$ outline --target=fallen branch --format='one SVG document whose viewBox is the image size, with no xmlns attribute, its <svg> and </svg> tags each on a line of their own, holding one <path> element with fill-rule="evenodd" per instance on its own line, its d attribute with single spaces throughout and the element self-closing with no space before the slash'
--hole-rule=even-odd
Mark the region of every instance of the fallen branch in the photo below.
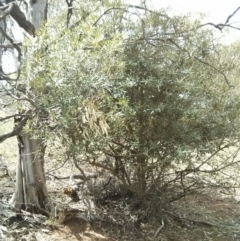
<svg viewBox="0 0 240 241">
<path fill-rule="evenodd" d="M 58 180 L 69 179 L 71 178 L 69 177 L 75 178 L 73 179 L 78 179 L 85 180 L 85 177 L 82 175 L 73 175 L 69 176 L 61 177 L 48 173 L 47 175 L 48 175 Z M 97 173 L 92 173 L 90 174 L 85 174 L 86 178 L 86 180 L 89 180 L 91 178 L 97 178 L 99 174 Z"/>
<path fill-rule="evenodd" d="M 163 217 L 161 221 L 161 226 L 159 227 L 155 233 L 154 237 L 152 238 L 155 239 L 161 230 L 164 226 L 164 222 Z"/>
<path fill-rule="evenodd" d="M 179 220 L 183 220 L 191 222 L 195 224 L 198 224 L 203 225 L 208 227 L 212 227 L 217 226 L 213 224 L 205 221 L 200 221 L 194 220 L 187 218 L 180 217 L 175 214 L 172 213 L 167 211 L 162 211 L 165 213 L 170 215 Z"/>
</svg>

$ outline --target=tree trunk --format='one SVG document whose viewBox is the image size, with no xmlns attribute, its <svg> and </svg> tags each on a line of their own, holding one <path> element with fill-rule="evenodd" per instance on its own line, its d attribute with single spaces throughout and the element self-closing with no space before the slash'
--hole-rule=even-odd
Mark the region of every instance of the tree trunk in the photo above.
<svg viewBox="0 0 240 241">
<path fill-rule="evenodd" d="M 139 154 L 137 157 L 137 166 L 136 170 L 137 176 L 137 192 L 140 197 L 144 197 L 147 185 L 146 184 L 146 170 L 147 172 L 146 158 L 144 154 Z"/>
<path fill-rule="evenodd" d="M 17 136 L 19 148 L 19 154 L 17 170 L 16 179 L 16 189 L 14 194 L 10 202 L 13 206 L 19 209 L 23 209 L 35 213 L 40 213 L 48 215 L 48 211 L 50 207 L 46 185 L 46 181 L 44 171 L 44 148 L 40 139 L 33 138 L 31 132 L 22 132 Z M 26 1 L 28 5 L 28 10 L 27 14 L 30 21 L 36 28 L 40 28 L 42 20 L 46 20 L 47 6 L 47 0 L 30 0 Z M 19 120 L 15 121 L 19 123 Z"/>
<path fill-rule="evenodd" d="M 27 0 L 28 7 L 28 11 L 27 13 L 29 21 L 34 25 L 36 29 L 40 28 L 41 26 L 42 21 L 45 20 L 45 21 L 47 20 L 47 16 L 48 2 L 47 0 Z"/>
<path fill-rule="evenodd" d="M 0 80 L 2 80 L 2 77 L 1 77 L 3 73 L 3 65 L 2 67 L 3 59 L 3 52 L 4 50 L 1 46 L 0 51 Z M 6 30 L 6 19 L 4 19 L 0 21 L 0 26 L 5 32 Z M 0 45 L 3 45 L 5 39 L 2 33 L 0 33 Z"/>
<path fill-rule="evenodd" d="M 19 151 L 16 182 L 16 189 L 14 194 L 10 202 L 12 206 L 16 207 L 18 209 L 23 209 L 33 213 L 39 213 L 48 214 L 47 209 L 49 209 L 49 203 L 46 185 L 46 181 L 44 171 L 44 148 L 38 139 L 32 139 L 30 133 L 23 133 L 17 137 L 18 141 Z"/>
</svg>

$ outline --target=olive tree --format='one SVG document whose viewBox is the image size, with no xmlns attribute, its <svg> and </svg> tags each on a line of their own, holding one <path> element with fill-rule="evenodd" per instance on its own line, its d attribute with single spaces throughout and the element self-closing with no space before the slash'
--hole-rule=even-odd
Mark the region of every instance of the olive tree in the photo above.
<svg viewBox="0 0 240 241">
<path fill-rule="evenodd" d="M 204 166 L 212 157 L 238 140 L 239 132 L 239 98 L 238 93 L 239 85 L 232 74 L 235 68 L 226 57 L 227 47 L 219 43 L 210 29 L 186 16 L 171 16 L 164 10 L 154 11 L 143 6 L 126 5 L 118 1 L 89 1 L 75 4 L 74 13 L 68 28 L 63 27 L 65 19 L 61 16 L 47 23 L 39 33 L 38 40 L 32 45 L 28 63 L 33 71 L 28 75 L 26 66 L 24 72 L 25 80 L 29 87 L 29 95 L 33 95 L 48 115 L 47 121 L 39 123 L 38 134 L 45 133 L 45 141 L 58 139 L 62 144 L 66 155 L 72 158 L 78 168 L 81 162 L 103 168 L 119 178 L 127 189 L 142 197 L 157 187 L 168 187 L 169 183 L 180 180 L 190 172 L 204 172 Z M 179 171 L 175 168 L 176 163 L 184 167 Z M 229 164 L 221 162 L 222 168 Z M 175 171 L 169 175 L 170 169 Z M 210 155 L 207 159 L 205 154 Z"/>
</svg>

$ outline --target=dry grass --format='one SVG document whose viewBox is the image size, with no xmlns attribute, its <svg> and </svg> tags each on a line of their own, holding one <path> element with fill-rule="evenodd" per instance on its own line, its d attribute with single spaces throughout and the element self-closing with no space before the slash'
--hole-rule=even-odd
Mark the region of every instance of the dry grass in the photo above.
<svg viewBox="0 0 240 241">
<path fill-rule="evenodd" d="M 57 240 L 62 241 L 67 239 L 92 241 L 97 240 L 109 241 L 116 240 L 122 241 L 129 240 L 129 241 L 140 240 L 190 241 L 198 240 L 203 241 L 240 241 L 240 231 L 239 227 L 240 219 L 240 213 L 238 209 L 239 189 L 231 190 L 232 192 L 226 193 L 224 189 L 217 189 L 210 187 L 204 191 L 200 190 L 191 195 L 177 201 L 172 204 L 166 212 L 159 210 L 155 212 L 156 217 L 150 217 L 144 222 L 135 227 L 131 221 L 141 215 L 149 208 L 153 208 L 154 203 L 150 203 L 147 207 L 138 207 L 136 198 L 117 194 L 121 194 L 116 183 L 112 181 L 105 187 L 109 179 L 106 173 L 96 179 L 92 180 L 87 183 L 85 193 L 90 200 L 94 201 L 97 214 L 102 217 L 106 218 L 107 222 L 98 222 L 90 224 L 84 220 L 72 219 L 64 225 L 57 226 L 56 229 L 47 231 L 48 227 L 41 229 L 30 228 L 28 235 L 22 236 L 22 238 L 35 235 L 36 240 Z M 61 203 L 70 203 L 68 197 L 64 196 L 63 191 L 64 187 L 68 184 L 68 179 L 64 179 L 60 180 L 52 178 L 51 174 L 54 176 L 65 177 L 73 174 L 79 174 L 73 164 L 69 162 L 62 166 L 62 156 L 58 148 L 52 148 L 47 150 L 46 161 L 46 168 L 48 188 L 52 200 Z M 240 175 L 237 163 L 234 167 L 229 167 L 221 172 L 217 175 L 212 175 L 207 173 L 193 174 L 187 176 L 189 180 L 193 179 L 206 184 L 206 186 L 225 182 L 231 185 L 232 179 L 236 184 L 239 180 Z M 10 171 L 15 171 L 17 154 L 17 142 L 15 138 L 11 138 L 0 144 L 0 154 L 5 163 Z M 237 161 L 240 157 L 232 155 L 236 152 L 236 148 L 230 148 L 228 152 L 212 160 L 210 165 L 202 166 L 208 170 L 219 165 L 223 160 L 232 161 L 231 156 Z M 0 183 L 1 187 L 0 193 L 6 192 L 11 194 L 14 186 L 8 187 L 9 180 L 2 179 Z M 13 127 L 13 123 L 1 123 L 0 128 L 0 135 L 9 132 Z M 162 217 L 164 221 L 164 226 L 155 238 L 153 238 L 156 232 L 161 225 Z M 92 172 L 98 171 L 90 167 L 82 166 L 85 171 Z M 79 207 L 82 201 L 78 202 L 72 206 Z M 7 115 L 2 111 L 0 111 L 0 117 Z M 204 222 L 214 225 L 210 227 L 204 224 Z M 156 196 L 156 201 L 160 198 Z M 100 202 L 96 202 L 98 198 Z"/>
<path fill-rule="evenodd" d="M 10 138 L 1 143 L 0 144 L 0 160 L 2 160 L 4 164 L 7 164 L 9 171 L 14 172 L 15 172 L 15 168 L 14 164 L 16 164 L 17 157 L 18 151 L 17 142 L 16 137 L 11 137 L 13 138 Z M 0 122 L 0 135 L 2 135 L 8 133 L 13 129 L 14 125 L 13 121 L 9 122 L 10 121 L 6 122 Z M 7 114 L 5 111 L 1 110 L 0 113 L 0 117 L 4 117 L 8 115 Z"/>
</svg>

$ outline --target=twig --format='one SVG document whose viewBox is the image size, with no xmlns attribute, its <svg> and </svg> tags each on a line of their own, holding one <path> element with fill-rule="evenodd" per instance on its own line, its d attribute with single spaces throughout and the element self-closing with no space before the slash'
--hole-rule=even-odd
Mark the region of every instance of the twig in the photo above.
<svg viewBox="0 0 240 241">
<path fill-rule="evenodd" d="M 231 15 L 229 15 L 225 22 L 225 25 L 229 23 L 229 21 L 237 12 L 240 8 L 239 6 Z"/>
<path fill-rule="evenodd" d="M 155 236 L 154 234 L 153 239 L 155 239 L 164 226 L 164 220 L 162 217 L 161 222 L 161 226 L 159 227 L 155 233 Z"/>
<path fill-rule="evenodd" d="M 16 114 L 8 116 L 4 117 L 1 118 L 0 116 L 0 122 L 10 119 L 14 117 L 20 117 L 24 116 L 19 114 Z"/>
<path fill-rule="evenodd" d="M 224 24 L 220 23 L 221 24 L 215 24 L 210 22 L 203 24 L 199 25 L 199 28 L 202 27 L 209 25 L 210 25 L 216 28 L 221 31 L 222 31 L 224 27 L 227 27 L 232 28 L 238 30 L 240 30 L 240 28 L 232 26 L 229 23 L 230 19 L 238 12 L 239 9 L 240 11 L 240 7 L 238 7 L 233 13 L 228 16 Z"/>
<path fill-rule="evenodd" d="M 19 134 L 20 133 L 27 122 L 28 118 L 29 120 L 29 116 L 31 112 L 30 110 L 25 113 L 25 117 L 16 125 L 12 131 L 6 134 L 0 136 L 0 143 L 4 141 L 9 138 Z"/>
<path fill-rule="evenodd" d="M 75 167 L 79 170 L 84 178 L 83 181 L 81 189 L 81 193 L 83 202 L 87 208 L 88 212 L 88 213 L 87 217 L 88 215 L 89 221 L 90 221 L 94 219 L 92 212 L 92 208 L 90 202 L 86 196 L 85 197 L 84 186 L 85 185 L 88 179 L 87 178 L 84 171 L 83 170 L 78 164 L 77 161 L 75 154 L 75 153 L 72 154 Z M 72 138 L 72 142 L 75 147 L 76 145 L 76 141 L 74 135 Z"/>
<path fill-rule="evenodd" d="M 1 20 L 5 19 L 7 15 L 9 15 L 12 10 L 14 6 L 14 3 L 9 3 L 8 5 L 1 7 L 0 6 L 0 10 L 4 12 L 3 15 L 0 16 L 0 20 Z"/>
<path fill-rule="evenodd" d="M 195 224 L 199 224 L 204 225 L 210 227 L 212 227 L 217 226 L 213 224 L 205 221 L 199 221 L 190 219 L 177 216 L 177 215 L 167 211 L 162 211 L 165 213 L 171 215 L 177 219 L 180 220 L 185 220 L 191 222 Z"/>
<path fill-rule="evenodd" d="M 50 168 L 51 169 L 47 172 L 45 173 L 50 175 L 57 179 L 68 179 L 69 177 L 69 176 L 65 178 L 60 178 L 54 175 L 50 174 L 50 172 L 55 171 L 63 167 L 69 159 L 68 157 L 58 168 L 54 169 L 58 164 L 57 164 Z"/>
<path fill-rule="evenodd" d="M 212 240 L 207 234 L 205 230 L 203 230 L 203 232 L 206 238 L 210 241 L 212 241 Z"/>
<path fill-rule="evenodd" d="M 2 86 L 6 93 L 6 94 L 10 96 L 14 99 L 18 101 L 27 101 L 33 106 L 37 109 L 38 109 L 38 107 L 34 101 L 34 100 L 31 99 L 24 95 L 22 96 L 24 97 L 20 97 L 20 98 L 15 95 L 7 89 L 6 90 L 5 86 Z M 19 77 L 20 75 L 20 68 L 19 70 Z M 18 78 L 17 76 L 16 81 Z"/>
<path fill-rule="evenodd" d="M 225 81 L 229 88 L 230 87 L 234 87 L 231 85 L 230 84 L 227 77 L 224 73 L 224 72 L 217 68 L 211 64 L 202 60 L 195 56 L 194 57 L 195 59 L 199 61 L 199 62 L 208 66 L 212 68 L 220 74 L 222 75 Z"/>
<path fill-rule="evenodd" d="M 75 179 L 79 179 L 84 180 L 85 178 L 83 175 L 74 175 L 62 177 L 59 177 L 55 175 L 48 173 L 46 174 L 50 176 L 51 176 L 58 180 L 69 179 L 71 177 Z M 86 178 L 88 180 L 91 178 L 95 178 L 99 175 L 97 174 L 93 173 L 95 174 L 86 175 Z M 57 170 L 56 168 L 55 170 Z"/>
</svg>

